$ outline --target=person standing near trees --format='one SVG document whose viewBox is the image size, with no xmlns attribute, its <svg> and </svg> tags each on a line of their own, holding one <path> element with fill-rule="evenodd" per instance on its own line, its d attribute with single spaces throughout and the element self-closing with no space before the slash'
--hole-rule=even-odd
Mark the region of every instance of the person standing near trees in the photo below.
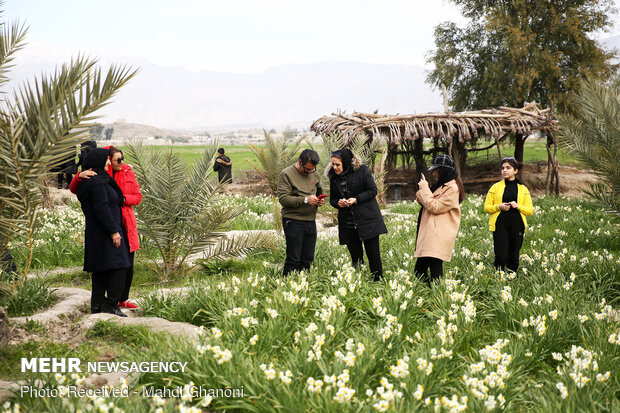
<svg viewBox="0 0 620 413">
<path fill-rule="evenodd" d="M 229 157 L 225 155 L 225 151 L 224 148 L 217 149 L 218 155 L 215 161 L 213 169 L 218 172 L 218 182 L 228 184 L 232 183 L 232 161 Z"/>
<path fill-rule="evenodd" d="M 77 172 L 77 168 L 75 160 L 76 154 L 75 148 L 68 153 L 63 163 L 52 169 L 52 171 L 57 172 L 57 188 L 62 190 L 63 184 L 63 177 L 66 183 L 66 189 L 69 189 L 69 186 L 74 174 Z"/>
<path fill-rule="evenodd" d="M 286 241 L 286 257 L 283 270 L 283 276 L 287 275 L 292 271 L 308 270 L 313 262 L 317 235 L 315 218 L 319 207 L 323 206 L 325 203 L 319 175 L 315 169 L 320 160 L 318 153 L 314 150 L 306 149 L 301 152 L 298 162 L 284 169 L 278 177 L 277 193 L 279 201 L 282 206 L 282 223 Z"/>
<path fill-rule="evenodd" d="M 423 174 L 419 184 L 419 189 L 416 195 L 416 200 L 422 205 L 418 218 L 417 237 L 414 257 L 417 258 L 414 270 L 415 274 L 430 285 L 434 281 L 443 275 L 443 261 L 450 261 L 460 224 L 460 204 L 466 198 L 462 182 L 456 170 L 453 159 L 448 155 L 439 155 L 433 161 L 429 169 L 436 182 L 430 187 Z M 430 269 L 430 277 L 426 274 Z"/>
<path fill-rule="evenodd" d="M 123 203 L 123 194 L 117 183 L 105 172 L 110 163 L 108 149 L 98 148 L 90 151 L 84 159 L 83 166 L 97 173 L 88 179 L 80 181 L 76 192 L 85 216 L 85 236 L 84 271 L 92 273 L 91 313 L 97 313 L 104 312 L 127 317 L 120 309 L 118 304 L 123 293 L 126 271 L 130 265 L 127 238 L 122 236 L 123 231 L 121 207 Z"/>
<path fill-rule="evenodd" d="M 388 233 L 378 204 L 376 200 L 377 188 L 373 177 L 367 166 L 348 149 L 342 149 L 332 153 L 331 164 L 326 174 L 330 181 L 330 204 L 338 210 L 338 220 L 339 240 L 341 245 L 346 245 L 350 253 L 354 267 L 356 267 L 363 263 L 363 253 L 365 248 L 374 281 L 381 281 L 383 273 L 378 235 Z"/>
<path fill-rule="evenodd" d="M 511 271 L 516 273 L 519 266 L 519 256 L 527 221 L 526 216 L 533 215 L 533 206 L 529 191 L 515 176 L 524 165 L 513 157 L 507 157 L 501 161 L 501 172 L 503 180 L 496 183 L 491 187 L 487 194 L 484 206 L 484 212 L 490 214 L 489 227 L 493 234 L 495 258 L 494 264 L 495 268 L 503 271 L 507 268 Z"/>
<path fill-rule="evenodd" d="M 105 148 L 110 151 L 111 164 L 107 170 L 107 174 L 114 178 L 123 193 L 122 212 L 123 234 L 127 241 L 130 263 L 125 276 L 124 288 L 119 301 L 119 308 L 136 309 L 140 307 L 128 300 L 134 272 L 134 261 L 135 251 L 140 249 L 136 218 L 132 207 L 141 203 L 142 199 L 142 195 L 134 173 L 130 165 L 124 162 L 123 150 L 110 146 Z M 84 170 L 77 175 L 73 180 L 70 187 L 71 192 L 76 193 L 81 180 L 89 178 L 98 174 L 92 170 Z"/>
</svg>

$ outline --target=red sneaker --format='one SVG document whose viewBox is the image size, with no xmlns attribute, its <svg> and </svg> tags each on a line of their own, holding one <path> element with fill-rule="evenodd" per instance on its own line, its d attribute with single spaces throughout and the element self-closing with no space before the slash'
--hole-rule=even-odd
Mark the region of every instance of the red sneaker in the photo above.
<svg viewBox="0 0 620 413">
<path fill-rule="evenodd" d="M 119 302 L 119 307 L 122 308 L 133 309 L 137 309 L 140 307 L 128 300 L 127 301 L 121 302 Z"/>
</svg>

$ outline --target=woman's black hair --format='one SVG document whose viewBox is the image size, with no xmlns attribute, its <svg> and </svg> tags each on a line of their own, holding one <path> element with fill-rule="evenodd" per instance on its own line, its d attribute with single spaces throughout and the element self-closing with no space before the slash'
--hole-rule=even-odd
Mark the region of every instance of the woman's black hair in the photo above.
<svg viewBox="0 0 620 413">
<path fill-rule="evenodd" d="M 351 173 L 353 169 L 353 165 L 354 155 L 352 151 L 346 148 L 344 148 L 331 152 L 331 157 L 334 157 L 340 159 L 342 163 L 343 172 L 338 176 L 340 179 L 344 179 L 346 177 Z M 331 167 L 327 173 L 329 178 L 333 179 L 337 176 L 334 172 L 333 167 Z"/>
<path fill-rule="evenodd" d="M 430 187 L 431 192 L 433 192 L 448 182 L 454 179 L 457 185 L 459 192 L 459 203 L 463 202 L 465 198 L 465 194 L 464 187 L 462 181 L 457 172 L 455 168 L 445 166 L 441 166 L 435 170 L 438 174 L 438 178 L 436 182 Z"/>
<path fill-rule="evenodd" d="M 500 169 L 503 164 L 506 163 L 510 164 L 514 169 L 521 170 L 523 167 L 523 163 L 519 161 L 514 157 L 506 157 L 504 158 L 503 158 L 500 164 Z"/>
<path fill-rule="evenodd" d="M 338 150 L 331 153 L 331 156 L 339 159 L 342 161 L 343 169 L 343 170 L 347 170 L 348 169 L 352 166 L 354 155 L 352 151 L 346 148 L 345 148 Z"/>
</svg>

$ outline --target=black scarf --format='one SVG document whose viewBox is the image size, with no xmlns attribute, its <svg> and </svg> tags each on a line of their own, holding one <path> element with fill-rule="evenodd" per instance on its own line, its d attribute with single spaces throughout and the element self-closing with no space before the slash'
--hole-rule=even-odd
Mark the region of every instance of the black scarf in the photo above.
<svg viewBox="0 0 620 413">
<path fill-rule="evenodd" d="M 87 199 L 94 185 L 110 184 L 117 193 L 119 198 L 119 205 L 123 205 L 123 194 L 120 188 L 114 179 L 112 179 L 105 169 L 105 166 L 110 154 L 109 150 L 101 148 L 97 148 L 89 151 L 87 155 L 84 158 L 82 166 L 83 170 L 91 169 L 98 174 L 88 179 L 81 180 L 77 190 L 78 199 L 82 202 Z"/>
</svg>

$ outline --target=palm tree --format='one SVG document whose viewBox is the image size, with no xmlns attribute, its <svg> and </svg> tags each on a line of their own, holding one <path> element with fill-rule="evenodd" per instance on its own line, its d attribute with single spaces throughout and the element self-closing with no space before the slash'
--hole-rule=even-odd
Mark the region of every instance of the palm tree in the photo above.
<svg viewBox="0 0 620 413">
<path fill-rule="evenodd" d="M 575 155 L 585 166 L 593 170 L 602 182 L 593 185 L 587 193 L 592 197 L 602 203 L 610 213 L 620 215 L 620 127 L 618 123 L 620 116 L 620 75 L 616 75 L 608 84 L 601 83 L 592 79 L 582 81 L 580 92 L 575 96 L 572 115 L 560 116 L 560 144 L 571 153 Z"/>
<path fill-rule="evenodd" d="M 95 59 L 79 56 L 55 71 L 53 75 L 41 75 L 38 79 L 26 83 L 11 93 L 3 90 L 8 82 L 8 72 L 15 54 L 23 47 L 27 29 L 24 25 L 16 22 L 10 26 L 1 21 L 0 29 L 0 256 L 6 251 L 10 243 L 25 243 L 28 252 L 25 266 L 17 280 L 10 281 L 16 286 L 21 285 L 30 267 L 34 242 L 34 232 L 37 225 L 37 212 L 42 200 L 43 179 L 50 169 L 64 162 L 64 158 L 82 142 L 88 139 L 88 129 L 93 125 L 94 113 L 108 103 L 115 93 L 137 73 L 127 66 L 112 66 L 105 72 L 97 68 Z"/>
<path fill-rule="evenodd" d="M 249 233 L 228 238 L 223 232 L 228 221 L 241 213 L 241 209 L 231 208 L 220 202 L 222 195 L 220 191 L 222 184 L 210 178 L 216 154 L 217 142 L 207 148 L 189 171 L 179 154 L 169 150 L 149 149 L 141 144 L 130 143 L 126 151 L 128 157 L 134 165 L 134 170 L 143 193 L 142 202 L 136 206 L 137 218 L 142 230 L 158 251 L 163 263 L 155 265 L 154 269 L 162 275 L 165 281 L 174 273 L 183 266 L 191 255 L 202 252 L 206 260 L 234 256 L 241 256 L 257 248 L 276 248 L 274 237 L 264 233 Z"/>
<path fill-rule="evenodd" d="M 248 143 L 249 148 L 257 157 L 259 165 L 256 165 L 250 161 L 248 161 L 257 173 L 266 180 L 274 196 L 276 196 L 278 179 L 280 172 L 284 169 L 297 161 L 302 144 L 305 139 L 305 135 L 298 139 L 294 139 L 294 134 L 292 130 L 288 128 L 283 132 L 282 137 L 272 137 L 271 133 L 264 130 L 264 135 L 266 143 L 264 147 L 258 147 Z"/>
<path fill-rule="evenodd" d="M 305 135 L 295 140 L 295 132 L 289 128 L 286 128 L 281 137 L 272 137 L 271 133 L 264 130 L 264 135 L 266 143 L 265 147 L 259 147 L 251 144 L 247 145 L 257 158 L 260 165 L 256 165 L 248 160 L 251 165 L 258 174 L 265 179 L 269 186 L 272 193 L 272 197 L 274 225 L 278 233 L 281 233 L 282 228 L 281 219 L 281 207 L 276 197 L 278 180 L 279 176 L 283 169 L 295 163 L 298 159 L 302 143 L 305 141 Z"/>
</svg>

